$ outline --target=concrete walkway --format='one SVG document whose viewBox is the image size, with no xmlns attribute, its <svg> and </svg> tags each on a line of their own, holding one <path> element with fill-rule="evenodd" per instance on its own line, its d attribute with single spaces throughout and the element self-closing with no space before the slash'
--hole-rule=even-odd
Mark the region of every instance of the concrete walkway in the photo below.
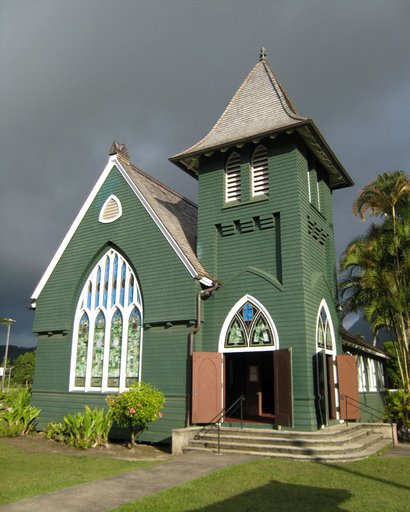
<svg viewBox="0 0 410 512">
<path fill-rule="evenodd" d="M 58 491 L 22 500 L 0 507 L 1 512 L 91 512 L 98 512 L 109 511 L 118 506 L 131 502 L 160 491 L 198 478 L 220 468 L 254 460 L 255 457 L 247 455 L 228 454 L 218 455 L 213 453 L 197 452 L 189 452 L 171 461 L 148 468 L 137 470 L 79 485 Z"/>
</svg>

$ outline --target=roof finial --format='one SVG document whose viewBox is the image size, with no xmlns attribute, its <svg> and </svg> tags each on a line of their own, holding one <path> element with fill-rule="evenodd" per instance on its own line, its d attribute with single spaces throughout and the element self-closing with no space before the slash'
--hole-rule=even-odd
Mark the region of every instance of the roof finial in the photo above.
<svg viewBox="0 0 410 512">
<path fill-rule="evenodd" d="M 115 140 L 114 140 L 111 146 L 109 153 L 110 157 L 112 155 L 119 154 L 128 160 L 129 158 L 127 149 L 125 145 L 120 143 Z"/>
<path fill-rule="evenodd" d="M 267 60 L 267 53 L 265 47 L 262 47 L 260 51 L 259 61 L 262 62 L 266 62 Z"/>
</svg>

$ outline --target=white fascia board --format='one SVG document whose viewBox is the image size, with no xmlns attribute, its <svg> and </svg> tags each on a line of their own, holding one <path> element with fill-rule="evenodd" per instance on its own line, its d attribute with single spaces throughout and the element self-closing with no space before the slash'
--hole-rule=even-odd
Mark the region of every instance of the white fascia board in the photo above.
<svg viewBox="0 0 410 512">
<path fill-rule="evenodd" d="M 100 189 L 114 165 L 118 165 L 117 159 L 115 155 L 110 157 L 106 166 L 90 193 L 70 228 L 59 247 L 38 284 L 31 297 L 31 300 L 34 301 L 38 298 L 61 257 L 68 245 L 74 234 L 84 217 L 87 211 Z"/>
<path fill-rule="evenodd" d="M 117 161 L 116 165 L 126 181 L 134 192 L 163 235 L 171 246 L 186 268 L 191 276 L 194 278 L 199 278 L 198 274 L 195 269 L 181 249 L 179 245 L 171 235 L 146 199 L 137 186 L 124 169 L 119 161 Z"/>
<path fill-rule="evenodd" d="M 180 259 L 192 277 L 197 278 L 199 277 L 196 271 L 176 242 L 165 227 L 134 182 L 130 178 L 115 155 L 110 157 L 106 166 L 82 207 L 47 268 L 31 297 L 32 303 L 32 307 L 35 308 L 35 301 L 39 296 L 77 229 L 84 217 L 94 199 L 114 166 L 116 166 L 119 171 L 136 195 Z"/>
<path fill-rule="evenodd" d="M 207 287 L 210 287 L 214 285 L 214 281 L 209 278 L 205 277 L 203 277 L 200 279 L 200 283 Z"/>
</svg>

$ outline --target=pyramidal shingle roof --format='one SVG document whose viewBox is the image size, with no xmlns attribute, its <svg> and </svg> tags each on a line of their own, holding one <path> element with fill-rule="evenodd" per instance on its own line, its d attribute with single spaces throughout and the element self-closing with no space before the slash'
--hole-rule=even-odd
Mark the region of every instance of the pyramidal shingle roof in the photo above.
<svg viewBox="0 0 410 512">
<path fill-rule="evenodd" d="M 215 125 L 204 138 L 188 149 L 175 156 L 180 157 L 187 154 L 200 152 L 261 134 L 270 132 L 306 121 L 306 118 L 299 115 L 286 93 L 274 75 L 266 58 L 261 58 L 242 84 Z"/>
<path fill-rule="evenodd" d="M 196 175 L 198 168 L 198 156 L 204 153 L 208 154 L 215 150 L 223 149 L 236 144 L 287 130 L 296 129 L 319 159 L 333 176 L 333 188 L 353 185 L 352 181 L 335 156 L 316 127 L 311 119 L 301 116 L 297 111 L 286 92 L 274 74 L 266 57 L 266 51 L 262 48 L 259 60 L 237 91 L 219 119 L 207 135 L 191 147 L 169 159 L 190 173 Z"/>
</svg>

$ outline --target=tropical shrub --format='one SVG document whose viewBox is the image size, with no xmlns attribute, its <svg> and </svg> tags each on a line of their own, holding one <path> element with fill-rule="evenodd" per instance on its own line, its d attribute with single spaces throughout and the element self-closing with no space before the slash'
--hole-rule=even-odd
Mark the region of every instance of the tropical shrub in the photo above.
<svg viewBox="0 0 410 512">
<path fill-rule="evenodd" d="M 22 388 L 13 393 L 4 394 L 2 401 L 2 407 L 3 411 L 0 421 L 0 436 L 5 436 L 14 437 L 27 434 L 34 429 L 36 420 L 40 413 L 40 409 L 37 408 L 30 405 L 30 400 L 31 394 L 29 388 Z"/>
<path fill-rule="evenodd" d="M 103 409 L 92 409 L 86 404 L 83 412 L 79 412 L 75 414 L 67 414 L 64 418 L 62 423 L 50 422 L 45 430 L 46 437 L 68 445 L 85 449 L 108 445 L 108 435 L 112 425 L 112 413 Z"/>
<path fill-rule="evenodd" d="M 364 220 L 367 213 L 379 218 L 379 222 L 370 226 L 366 233 L 349 244 L 341 259 L 341 269 L 343 273 L 340 284 L 342 306 L 345 313 L 351 312 L 362 313 L 370 323 L 375 334 L 381 329 L 386 329 L 393 334 L 396 349 L 394 355 L 400 380 L 400 387 L 410 391 L 410 278 L 410 177 L 403 170 L 382 174 L 361 190 L 355 202 L 353 211 Z"/>
<path fill-rule="evenodd" d="M 386 415 L 394 421 L 397 425 L 398 440 L 404 442 L 410 442 L 410 392 L 403 390 L 395 390 L 397 391 L 387 392 L 386 401 Z"/>
<path fill-rule="evenodd" d="M 135 441 L 138 436 L 148 428 L 147 424 L 162 417 L 161 408 L 164 406 L 165 400 L 163 393 L 152 385 L 140 382 L 131 386 L 129 390 L 117 395 L 112 395 L 107 398 L 107 403 L 113 415 L 113 419 L 119 426 L 127 428 L 130 434 L 131 442 L 131 448 L 135 448 Z"/>
</svg>

